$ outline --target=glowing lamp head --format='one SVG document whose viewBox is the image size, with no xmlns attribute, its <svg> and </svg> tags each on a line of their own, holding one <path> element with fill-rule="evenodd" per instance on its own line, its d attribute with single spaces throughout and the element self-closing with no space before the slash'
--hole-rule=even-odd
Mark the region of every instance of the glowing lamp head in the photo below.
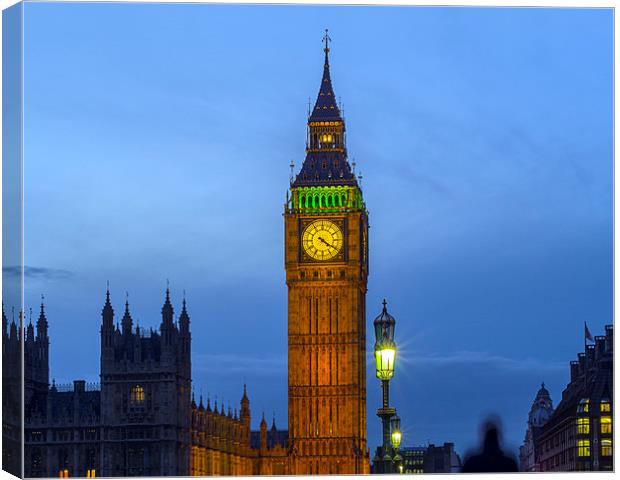
<svg viewBox="0 0 620 480">
<path fill-rule="evenodd" d="M 394 368 L 396 353 L 396 345 L 392 342 L 387 342 L 381 345 L 375 345 L 376 376 L 381 380 L 390 380 L 394 374 Z"/>
<path fill-rule="evenodd" d="M 374 349 L 375 353 L 376 371 L 377 378 L 384 380 L 388 380 L 392 378 L 394 373 L 394 368 L 396 353 L 396 346 L 394 339 L 395 319 L 387 311 L 387 303 L 384 299 L 383 304 L 383 309 L 380 315 L 373 321 L 376 341 Z"/>
<path fill-rule="evenodd" d="M 397 448 L 400 446 L 402 438 L 402 433 L 400 429 L 400 418 L 395 414 L 391 419 L 391 440 L 393 448 Z"/>
</svg>

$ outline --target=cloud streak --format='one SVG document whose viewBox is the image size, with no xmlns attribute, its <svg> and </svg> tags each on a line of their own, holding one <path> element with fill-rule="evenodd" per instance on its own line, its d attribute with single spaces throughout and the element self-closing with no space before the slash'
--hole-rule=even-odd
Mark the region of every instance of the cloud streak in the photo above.
<svg viewBox="0 0 620 480">
<path fill-rule="evenodd" d="M 404 364 L 423 366 L 428 368 L 439 367 L 448 367 L 476 365 L 493 366 L 497 369 L 512 372 L 539 371 L 561 371 L 567 368 L 566 362 L 550 361 L 529 357 L 520 359 L 512 358 L 491 354 L 487 352 L 463 350 L 445 354 L 432 354 L 421 356 L 415 356 L 411 357 L 401 353 L 398 360 Z M 375 359 L 369 356 L 368 363 L 373 363 Z"/>
<path fill-rule="evenodd" d="M 204 373 L 217 375 L 246 374 L 249 376 L 286 376 L 287 368 L 287 359 L 285 355 L 279 356 L 264 357 L 246 356 L 235 354 L 198 354 L 193 357 L 193 370 L 198 373 Z"/>
<path fill-rule="evenodd" d="M 73 272 L 67 270 L 42 267 L 38 267 L 24 266 L 24 274 L 25 278 L 45 280 L 56 280 L 69 278 L 73 276 Z M 12 278 L 18 278 L 21 274 L 21 266 L 8 266 L 3 268 L 3 274 Z"/>
</svg>

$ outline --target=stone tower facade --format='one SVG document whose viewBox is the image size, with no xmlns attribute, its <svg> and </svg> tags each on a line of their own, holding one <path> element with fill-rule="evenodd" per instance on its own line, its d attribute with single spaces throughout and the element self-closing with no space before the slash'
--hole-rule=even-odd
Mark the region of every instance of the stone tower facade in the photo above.
<svg viewBox="0 0 620 480">
<path fill-rule="evenodd" d="M 144 332 L 138 327 L 134 328 L 127 301 L 120 327 L 114 325 L 114 315 L 108 290 L 102 314 L 101 341 L 101 377 L 102 476 L 164 476 L 169 475 L 184 476 L 189 475 L 191 404 L 191 348 L 190 321 L 184 300 L 178 322 L 174 322 L 174 313 L 167 288 L 162 313 L 162 320 L 159 332 L 154 331 Z"/>
<path fill-rule="evenodd" d="M 330 76 L 329 53 L 329 38 L 326 34 L 324 68 L 318 98 L 308 118 L 306 156 L 301 169 L 291 185 L 285 211 L 285 264 L 288 293 L 288 394 L 290 474 L 360 474 L 369 472 L 366 432 L 366 365 L 365 300 L 368 271 L 368 217 L 360 186 L 347 159 L 345 123 L 335 98 Z"/>
</svg>

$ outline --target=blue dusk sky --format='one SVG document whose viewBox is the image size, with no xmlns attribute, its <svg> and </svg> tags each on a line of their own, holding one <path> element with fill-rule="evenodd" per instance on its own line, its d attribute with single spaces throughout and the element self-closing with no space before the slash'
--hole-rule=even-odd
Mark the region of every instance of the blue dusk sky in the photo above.
<svg viewBox="0 0 620 480">
<path fill-rule="evenodd" d="M 596 336 L 612 321 L 612 134 L 613 14 L 611 9 L 559 9 L 97 4 L 28 3 L 25 7 L 25 234 L 26 304 L 37 312 L 41 294 L 45 294 L 51 339 L 51 375 L 58 382 L 98 380 L 100 315 L 108 279 L 118 320 L 128 291 L 133 319 L 145 328 L 159 326 L 167 278 L 178 315 L 184 289 L 192 322 L 194 391 L 237 405 L 246 381 L 256 428 L 262 413 L 285 428 L 287 411 L 287 296 L 283 260 L 283 209 L 292 159 L 297 171 L 304 157 L 307 103 L 316 99 L 323 67 L 322 35 L 327 27 L 333 40 L 330 57 L 333 85 L 345 108 L 350 159 L 356 160 L 370 217 L 370 274 L 367 299 L 368 351 L 373 345 L 371 326 L 385 296 L 395 320 L 400 359 L 391 386 L 392 400 L 402 419 L 405 446 L 453 441 L 461 454 L 477 442 L 479 422 L 489 413 L 500 414 L 508 447 L 515 449 L 522 440 L 532 400 L 544 380 L 556 404 L 569 378 L 569 363 L 583 347 L 583 321 Z M 372 450 L 380 442 L 380 424 L 374 413 L 380 402 L 380 388 L 368 356 L 368 437 Z"/>
</svg>

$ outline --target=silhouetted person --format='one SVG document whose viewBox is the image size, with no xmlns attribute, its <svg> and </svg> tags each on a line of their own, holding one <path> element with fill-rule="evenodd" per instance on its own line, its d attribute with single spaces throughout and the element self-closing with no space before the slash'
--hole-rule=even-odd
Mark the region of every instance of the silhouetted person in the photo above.
<svg viewBox="0 0 620 480">
<path fill-rule="evenodd" d="M 481 452 L 468 458 L 465 462 L 462 468 L 462 472 L 518 472 L 518 467 L 514 459 L 504 454 L 500 447 L 499 440 L 499 426 L 493 421 L 485 423 L 484 444 Z"/>
</svg>

